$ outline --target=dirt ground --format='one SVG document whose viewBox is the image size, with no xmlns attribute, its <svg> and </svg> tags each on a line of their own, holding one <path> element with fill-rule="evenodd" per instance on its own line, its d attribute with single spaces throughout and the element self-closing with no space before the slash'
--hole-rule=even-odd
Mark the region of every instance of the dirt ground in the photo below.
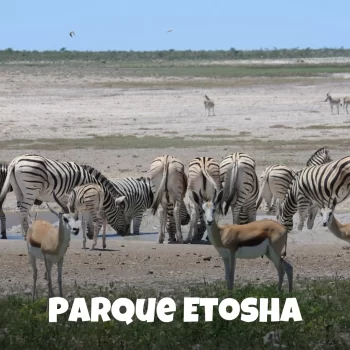
<svg viewBox="0 0 350 350">
<path fill-rule="evenodd" d="M 20 154 L 37 153 L 50 158 L 93 165 L 111 179 L 118 179 L 128 176 L 146 176 L 152 159 L 163 154 L 171 154 L 178 157 L 187 165 L 195 156 L 212 156 L 219 161 L 228 154 L 240 151 L 246 152 L 255 158 L 258 176 L 267 165 L 282 163 L 300 169 L 319 145 L 328 146 L 333 160 L 349 154 L 347 149 L 338 140 L 347 139 L 350 117 L 341 107 L 340 114 L 331 114 L 329 104 L 324 102 L 327 93 L 342 97 L 350 94 L 348 88 L 349 76 L 343 75 L 315 78 L 297 78 L 286 81 L 278 78 L 231 79 L 231 86 L 210 88 L 194 87 L 201 78 L 122 77 L 116 69 L 94 69 L 90 67 L 71 68 L 62 66 L 0 65 L 0 117 L 1 141 L 46 138 L 52 139 L 75 138 L 78 146 L 79 139 L 99 135 L 116 135 L 184 137 L 187 141 L 202 138 L 219 140 L 232 134 L 232 146 L 210 146 L 177 148 L 132 149 L 86 149 L 54 150 L 2 149 L 0 159 L 8 162 Z M 140 230 L 147 234 L 135 239 L 107 238 L 107 251 L 82 251 L 81 238 L 72 241 L 64 262 L 64 286 L 92 284 L 109 286 L 112 281 L 117 285 L 131 284 L 138 286 L 172 289 L 185 282 L 224 280 L 223 264 L 212 246 L 196 245 L 159 245 L 155 243 L 159 219 L 146 213 Z M 313 230 L 293 231 L 290 235 L 288 246 L 288 258 L 294 267 L 294 279 L 312 278 L 337 276 L 348 279 L 349 245 L 335 238 L 317 220 Z M 12 239 L 0 242 L 0 293 L 27 293 L 32 284 L 32 274 L 24 240 L 16 239 L 20 234 L 18 223 L 14 222 L 8 229 Z M 273 266 L 265 259 L 240 260 L 237 265 L 237 282 L 254 282 L 277 281 L 277 274 Z M 208 94 L 215 102 L 215 116 L 204 116 L 203 95 Z M 4 204 L 6 211 L 14 211 L 16 202 L 14 195 L 9 194 Z M 163 82 L 184 82 L 184 87 L 165 89 L 161 87 Z M 156 83 L 157 88 L 141 88 L 136 85 L 150 81 Z M 43 278 L 44 267 L 41 263 L 39 286 L 45 286 Z M 337 209 L 348 213 L 349 204 L 348 200 Z M 272 147 L 260 146 L 261 140 L 268 141 Z M 215 86 L 221 85 L 217 78 L 211 78 Z M 350 217 L 342 215 L 341 220 L 349 223 Z M 123 88 L 123 82 L 135 85 Z M 221 222 L 231 221 L 229 216 Z M 211 257 L 210 261 L 204 261 L 204 257 Z M 186 237 L 187 227 L 182 228 Z M 190 87 L 185 86 L 191 80 Z"/>
</svg>

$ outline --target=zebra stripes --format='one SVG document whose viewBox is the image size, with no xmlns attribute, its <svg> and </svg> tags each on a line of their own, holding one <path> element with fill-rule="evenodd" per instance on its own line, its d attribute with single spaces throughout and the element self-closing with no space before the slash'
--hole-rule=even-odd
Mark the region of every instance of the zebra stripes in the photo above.
<svg viewBox="0 0 350 350">
<path fill-rule="evenodd" d="M 65 196 L 75 187 L 87 183 L 98 183 L 97 177 L 104 180 L 102 186 L 105 190 L 104 211 L 110 224 L 120 235 L 124 235 L 126 226 L 123 209 L 125 204 L 116 205 L 113 189 L 109 181 L 103 175 L 93 168 L 87 169 L 73 162 L 59 162 L 37 155 L 27 154 L 16 158 L 8 165 L 8 172 L 0 196 L 0 202 L 4 200 L 8 190 L 12 186 L 17 199 L 17 206 L 20 213 L 21 224 L 25 238 L 28 228 L 28 214 L 36 199 L 48 202 L 54 202 L 53 191 L 59 200 L 64 200 Z"/>
<path fill-rule="evenodd" d="M 7 239 L 6 230 L 6 217 L 3 211 L 2 207 L 5 199 L 6 199 L 6 194 L 5 196 L 0 202 L 0 212 L 1 232 L 1 239 Z M 5 181 L 8 171 L 8 164 L 6 163 L 0 163 L 0 191 L 2 190 L 4 185 Z M 41 205 L 42 203 L 43 202 L 36 199 L 34 202 L 34 205 Z M 11 185 L 9 185 L 7 193 L 14 191 Z"/>
<path fill-rule="evenodd" d="M 265 211 L 267 215 L 276 210 L 276 202 L 281 203 L 284 199 L 288 189 L 297 174 L 291 167 L 277 164 L 267 167 L 262 174 L 260 180 L 260 190 L 257 205 L 258 209 L 263 199 L 266 201 Z M 321 165 L 331 161 L 328 148 L 322 147 L 313 153 L 306 163 L 306 166 Z M 316 208 L 312 206 L 310 215 L 314 216 Z M 315 218 L 313 217 L 312 224 Z"/>
<path fill-rule="evenodd" d="M 298 230 L 302 230 L 309 208 L 314 205 L 321 208 L 332 199 L 336 198 L 338 203 L 343 202 L 350 194 L 350 157 L 348 156 L 322 165 L 318 165 L 305 168 L 297 174 L 296 178 L 292 183 L 283 202 L 281 204 L 278 218 L 281 223 L 287 227 L 288 231 L 291 231 L 293 227 L 293 216 L 298 209 L 299 215 L 299 221 Z M 309 215 L 308 228 L 310 224 L 310 217 Z"/>
<path fill-rule="evenodd" d="M 291 167 L 277 164 L 269 166 L 265 169 L 261 175 L 260 180 L 260 189 L 256 207 L 259 208 L 263 199 L 265 200 L 266 204 L 265 209 L 265 213 L 269 214 L 275 210 L 276 205 L 275 200 L 283 201 L 289 187 L 295 177 L 296 173 Z"/>
<path fill-rule="evenodd" d="M 259 185 L 255 169 L 255 160 L 250 156 L 243 153 L 234 153 L 225 157 L 220 164 L 220 180 L 224 189 L 223 196 L 223 202 L 225 202 L 224 214 L 226 215 L 229 207 L 231 207 L 234 224 L 245 224 L 256 220 L 256 204 L 259 192 Z"/>
<path fill-rule="evenodd" d="M 188 189 L 190 203 L 191 217 L 190 225 L 187 242 L 191 242 L 193 234 L 193 241 L 201 240 L 204 232 L 202 225 L 200 231 L 198 231 L 198 219 L 200 223 L 204 222 L 201 209 L 195 201 L 192 195 L 192 191 L 201 194 L 203 198 L 212 199 L 214 198 L 216 193 L 218 193 L 221 188 L 219 164 L 211 157 L 197 157 L 192 160 L 189 165 L 188 182 Z"/>
<path fill-rule="evenodd" d="M 309 159 L 306 164 L 307 167 L 317 165 L 321 165 L 332 161 L 332 160 L 329 154 L 329 150 L 327 148 L 323 147 L 313 153 Z"/>
<path fill-rule="evenodd" d="M 169 207 L 170 202 L 173 206 L 173 213 L 176 229 L 176 240 L 179 244 L 183 242 L 181 228 L 180 209 L 183 202 L 186 191 L 187 181 L 183 164 L 180 160 L 169 155 L 166 155 L 155 158 L 152 162 L 150 168 L 150 176 L 152 183 L 152 191 L 155 193 L 152 208 L 153 216 L 159 207 L 160 227 L 158 238 L 158 242 L 163 244 L 168 213 L 171 214 L 171 206 Z M 172 227 L 170 222 L 168 229 Z"/>
</svg>

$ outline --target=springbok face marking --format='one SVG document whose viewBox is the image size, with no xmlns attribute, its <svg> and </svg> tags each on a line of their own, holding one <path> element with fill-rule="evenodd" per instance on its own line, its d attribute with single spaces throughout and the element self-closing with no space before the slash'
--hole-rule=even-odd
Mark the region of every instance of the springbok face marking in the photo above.
<svg viewBox="0 0 350 350">
<path fill-rule="evenodd" d="M 322 217 L 322 223 L 325 228 L 328 225 L 329 221 L 330 218 L 334 211 L 335 207 L 337 203 L 337 199 L 335 197 L 332 202 L 331 197 L 327 205 L 324 205 L 320 212 L 321 212 L 320 214 Z"/>
<path fill-rule="evenodd" d="M 81 227 L 81 222 L 75 214 L 60 213 L 60 219 L 62 219 L 63 223 L 63 224 L 67 230 L 69 230 L 74 236 L 78 235 L 80 227 Z"/>
<path fill-rule="evenodd" d="M 215 218 L 214 216 L 216 211 L 219 207 L 221 203 L 223 195 L 223 190 L 221 190 L 217 196 L 215 190 L 214 197 L 212 200 L 207 200 L 203 198 L 201 191 L 199 197 L 196 192 L 192 191 L 193 198 L 199 207 L 201 207 L 204 213 L 204 217 L 207 225 L 211 226 Z"/>
</svg>

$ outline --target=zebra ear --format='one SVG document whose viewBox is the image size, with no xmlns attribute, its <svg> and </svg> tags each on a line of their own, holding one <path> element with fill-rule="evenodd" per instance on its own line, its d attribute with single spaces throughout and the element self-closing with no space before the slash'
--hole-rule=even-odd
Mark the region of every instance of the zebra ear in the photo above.
<svg viewBox="0 0 350 350">
<path fill-rule="evenodd" d="M 192 195 L 195 202 L 198 206 L 202 205 L 199 203 L 201 202 L 199 197 L 197 193 L 194 191 L 192 191 Z"/>
<path fill-rule="evenodd" d="M 119 196 L 121 197 L 117 197 L 115 200 L 116 205 L 120 207 L 123 211 L 125 208 L 125 201 L 126 197 L 124 196 Z"/>
</svg>

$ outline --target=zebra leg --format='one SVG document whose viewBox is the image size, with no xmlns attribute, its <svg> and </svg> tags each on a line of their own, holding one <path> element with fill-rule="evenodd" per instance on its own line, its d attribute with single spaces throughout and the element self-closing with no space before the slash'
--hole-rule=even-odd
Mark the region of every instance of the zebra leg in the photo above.
<svg viewBox="0 0 350 350">
<path fill-rule="evenodd" d="M 213 106 L 213 116 L 215 116 L 215 111 Z"/>
<path fill-rule="evenodd" d="M 311 206 L 308 211 L 308 213 L 307 228 L 311 230 L 312 229 L 314 225 L 314 221 L 317 215 L 318 211 L 318 206 Z"/>
<path fill-rule="evenodd" d="M 166 206 L 163 206 L 163 202 L 160 206 L 158 211 L 160 219 L 160 230 L 158 236 L 158 243 L 162 244 L 164 242 L 165 234 L 165 230 L 167 218 L 167 213 Z"/>
<path fill-rule="evenodd" d="M 136 213 L 133 218 L 133 234 L 135 235 L 139 235 L 140 233 L 140 228 L 143 216 L 143 211 Z"/>
<path fill-rule="evenodd" d="M 305 221 L 307 216 L 308 210 L 307 210 L 308 208 L 301 204 L 300 206 L 298 203 L 299 219 L 298 230 L 301 231 L 303 230 L 304 224 Z"/>
<path fill-rule="evenodd" d="M 198 219 L 198 210 L 197 205 L 198 204 L 194 203 L 193 204 L 191 207 L 191 214 L 190 227 L 188 235 L 186 241 L 186 243 L 190 243 L 192 239 L 193 233 L 194 231 L 194 235 L 195 237 L 198 233 L 198 225 L 197 227 Z"/>
<path fill-rule="evenodd" d="M 93 216 L 92 218 L 91 216 L 91 219 L 93 223 L 93 233 L 94 231 L 93 241 L 92 248 L 91 246 L 90 251 L 94 250 L 97 244 L 97 240 L 99 232 L 98 227 L 97 223 L 96 225 L 96 220 L 97 218 Z"/>
<path fill-rule="evenodd" d="M 82 223 L 83 239 L 83 249 L 86 249 L 86 217 L 85 219 L 84 215 L 82 215 Z"/>
<path fill-rule="evenodd" d="M 231 206 L 232 217 L 233 219 L 233 224 L 238 224 L 239 226 L 240 222 L 240 214 L 241 208 L 236 205 L 235 206 Z"/>
<path fill-rule="evenodd" d="M 6 230 L 6 217 L 3 211 L 2 207 L 2 203 L 0 203 L 0 213 L 1 229 L 1 239 L 7 239 Z"/>
<path fill-rule="evenodd" d="M 107 222 L 107 218 L 103 215 L 101 215 L 101 220 L 103 228 L 102 238 L 103 242 L 103 247 L 105 250 L 106 246 L 106 234 Z"/>
<path fill-rule="evenodd" d="M 177 201 L 176 202 L 174 208 L 174 220 L 175 218 L 176 229 L 177 243 L 183 243 L 183 239 L 181 229 L 180 209 L 181 202 Z"/>
<path fill-rule="evenodd" d="M 256 221 L 256 215 L 257 211 L 256 208 L 251 208 L 249 209 L 248 210 L 248 223 Z"/>
</svg>

